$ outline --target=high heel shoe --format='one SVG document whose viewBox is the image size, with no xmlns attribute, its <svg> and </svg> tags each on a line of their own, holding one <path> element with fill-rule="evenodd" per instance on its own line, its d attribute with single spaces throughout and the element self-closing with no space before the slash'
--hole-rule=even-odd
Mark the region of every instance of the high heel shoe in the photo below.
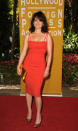
<svg viewBox="0 0 78 131">
<path fill-rule="evenodd" d="M 36 123 L 34 124 L 34 128 L 37 128 L 41 126 L 41 121 L 40 123 Z"/>
<path fill-rule="evenodd" d="M 33 112 L 32 111 L 31 116 L 30 118 L 25 118 L 28 124 L 29 123 L 32 121 L 32 116 Z"/>
<path fill-rule="evenodd" d="M 32 121 L 32 117 L 30 118 L 26 118 L 27 123 L 30 123 Z"/>
<path fill-rule="evenodd" d="M 41 121 L 39 123 L 35 123 L 34 126 L 34 128 L 37 128 L 41 126 L 42 119 L 42 115 L 41 117 Z"/>
<path fill-rule="evenodd" d="M 27 123 L 30 123 L 32 119 L 26 118 Z"/>
</svg>

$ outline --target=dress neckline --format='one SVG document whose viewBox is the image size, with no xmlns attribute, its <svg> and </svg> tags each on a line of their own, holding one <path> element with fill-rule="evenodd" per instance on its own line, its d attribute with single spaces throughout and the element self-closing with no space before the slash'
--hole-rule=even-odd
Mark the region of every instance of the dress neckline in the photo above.
<svg viewBox="0 0 78 131">
<path fill-rule="evenodd" d="M 46 41 L 37 41 L 29 40 L 29 42 L 48 42 Z"/>
<path fill-rule="evenodd" d="M 29 37 L 28 41 L 31 42 L 47 42 L 45 39 L 47 35 L 47 33 L 45 33 L 44 39 L 41 41 L 37 41 L 31 40 L 31 33 L 29 31 Z"/>
</svg>

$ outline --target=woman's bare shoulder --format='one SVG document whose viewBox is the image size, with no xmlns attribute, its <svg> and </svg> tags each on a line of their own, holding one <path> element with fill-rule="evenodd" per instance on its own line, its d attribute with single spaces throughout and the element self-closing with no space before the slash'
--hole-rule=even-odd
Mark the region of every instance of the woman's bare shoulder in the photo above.
<svg viewBox="0 0 78 131">
<path fill-rule="evenodd" d="M 48 37 L 48 39 L 52 39 L 52 37 L 50 33 L 48 32 L 47 31 Z"/>
<path fill-rule="evenodd" d="M 50 38 L 51 36 L 51 35 L 48 31 L 47 33 Z"/>
</svg>

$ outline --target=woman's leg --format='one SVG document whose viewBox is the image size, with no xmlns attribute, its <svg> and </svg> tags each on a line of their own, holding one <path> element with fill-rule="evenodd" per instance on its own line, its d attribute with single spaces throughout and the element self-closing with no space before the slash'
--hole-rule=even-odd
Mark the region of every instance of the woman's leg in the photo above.
<svg viewBox="0 0 78 131">
<path fill-rule="evenodd" d="M 41 121 L 41 113 L 42 101 L 41 97 L 35 97 L 36 106 L 37 110 L 36 120 L 35 123 L 40 123 Z"/>
<path fill-rule="evenodd" d="M 26 94 L 26 99 L 28 111 L 27 118 L 30 119 L 31 119 L 32 113 L 32 107 L 31 109 L 32 103 L 32 95 L 31 95 L 27 93 Z"/>
</svg>

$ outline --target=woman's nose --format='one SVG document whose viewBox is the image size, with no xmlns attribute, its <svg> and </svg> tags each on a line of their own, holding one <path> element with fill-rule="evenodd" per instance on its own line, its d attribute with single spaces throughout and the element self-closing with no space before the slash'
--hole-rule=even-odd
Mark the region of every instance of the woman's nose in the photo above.
<svg viewBox="0 0 78 131">
<path fill-rule="evenodd" d="M 38 23 L 41 21 L 37 20 Z"/>
<path fill-rule="evenodd" d="M 39 20 L 37 23 L 40 24 L 41 24 Z"/>
</svg>

